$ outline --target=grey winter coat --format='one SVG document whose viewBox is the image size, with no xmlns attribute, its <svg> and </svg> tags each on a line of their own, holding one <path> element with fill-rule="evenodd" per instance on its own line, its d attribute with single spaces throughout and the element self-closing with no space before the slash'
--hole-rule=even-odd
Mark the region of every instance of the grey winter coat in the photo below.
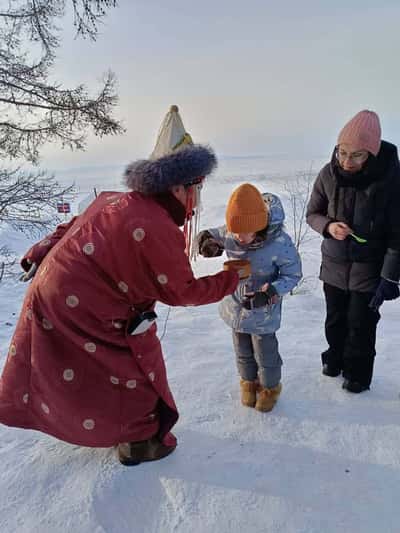
<svg viewBox="0 0 400 533">
<path fill-rule="evenodd" d="M 219 307 L 220 314 L 225 323 L 237 332 L 253 334 L 271 334 L 280 328 L 281 316 L 282 296 L 294 288 L 302 277 L 301 262 L 297 251 L 290 238 L 283 229 L 284 211 L 280 199 L 275 195 L 266 193 L 262 195 L 268 205 L 269 213 L 269 225 L 263 238 L 257 238 L 251 245 L 244 245 L 237 242 L 224 226 L 207 230 L 218 243 L 220 247 L 224 249 L 229 259 L 246 259 L 250 261 L 252 274 L 248 279 L 241 282 L 233 295 L 224 298 Z M 259 290 L 267 282 L 273 285 L 280 297 L 278 303 L 248 310 L 242 304 L 245 293 Z"/>
<path fill-rule="evenodd" d="M 353 176 L 346 176 L 339 168 L 334 154 L 330 163 L 323 168 L 316 179 L 307 209 L 307 221 L 310 226 L 324 237 L 321 248 L 322 256 L 320 279 L 329 284 L 344 290 L 367 292 L 374 292 L 381 277 L 398 282 L 400 277 L 400 211 L 398 204 L 400 197 L 400 167 L 396 146 L 382 140 L 381 148 L 376 158 L 371 155 L 362 171 Z M 343 242 L 332 238 L 327 231 L 328 224 L 335 221 L 345 222 L 352 228 L 355 234 L 368 241 L 361 244 L 349 235 Z"/>
</svg>

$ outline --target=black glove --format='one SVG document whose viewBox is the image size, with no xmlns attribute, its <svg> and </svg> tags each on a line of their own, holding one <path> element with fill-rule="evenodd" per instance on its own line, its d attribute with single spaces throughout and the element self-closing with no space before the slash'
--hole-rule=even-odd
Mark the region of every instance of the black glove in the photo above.
<svg viewBox="0 0 400 533">
<path fill-rule="evenodd" d="M 21 275 L 19 278 L 20 281 L 26 282 L 32 279 L 34 276 L 36 272 L 38 267 L 36 263 L 32 262 L 28 259 L 27 258 L 26 262 L 29 268 L 29 270 Z"/>
<path fill-rule="evenodd" d="M 375 294 L 369 303 L 369 307 L 370 307 L 377 311 L 382 304 L 386 300 L 392 300 L 398 298 L 400 294 L 399 286 L 394 282 L 381 278 L 380 282 L 376 290 Z"/>
<path fill-rule="evenodd" d="M 200 254 L 204 257 L 216 257 L 222 255 L 222 254 L 224 250 L 213 238 L 209 239 L 204 240 L 204 241 L 200 250 Z"/>
<path fill-rule="evenodd" d="M 204 257 L 216 257 L 222 255 L 224 249 L 212 236 L 207 230 L 200 232 L 197 238 L 199 255 L 200 253 Z"/>
<path fill-rule="evenodd" d="M 263 307 L 267 305 L 271 305 L 274 301 L 278 295 L 277 291 L 273 285 L 269 285 L 266 291 L 257 291 L 253 293 L 249 294 L 245 294 L 245 296 L 242 301 L 242 306 L 249 310 L 260 307 Z"/>
</svg>

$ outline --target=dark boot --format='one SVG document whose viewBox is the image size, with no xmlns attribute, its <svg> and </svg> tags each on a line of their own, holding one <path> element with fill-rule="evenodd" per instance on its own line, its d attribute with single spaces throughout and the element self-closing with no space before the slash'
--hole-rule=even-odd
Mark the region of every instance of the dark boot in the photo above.
<svg viewBox="0 0 400 533">
<path fill-rule="evenodd" d="M 342 384 L 342 388 L 350 392 L 355 393 L 360 393 L 366 390 L 369 390 L 369 386 L 361 384 L 361 383 L 345 379 Z"/>
<path fill-rule="evenodd" d="M 372 380 L 373 375 L 374 357 L 359 357 L 355 358 L 345 358 L 344 364 L 343 377 L 350 382 L 355 382 L 361 384 L 367 388 L 368 388 Z"/>
<path fill-rule="evenodd" d="M 121 443 L 118 446 L 118 458 L 121 463 L 126 466 L 134 466 L 140 464 L 141 462 L 154 461 L 161 459 L 172 453 L 175 449 L 177 445 L 169 446 L 162 443 L 157 437 L 154 436 L 144 441 Z"/>
<path fill-rule="evenodd" d="M 332 377 L 336 377 L 340 375 L 341 371 L 341 369 L 337 367 L 333 366 L 328 365 L 330 364 L 325 363 L 322 367 L 322 374 L 326 376 Z"/>
</svg>

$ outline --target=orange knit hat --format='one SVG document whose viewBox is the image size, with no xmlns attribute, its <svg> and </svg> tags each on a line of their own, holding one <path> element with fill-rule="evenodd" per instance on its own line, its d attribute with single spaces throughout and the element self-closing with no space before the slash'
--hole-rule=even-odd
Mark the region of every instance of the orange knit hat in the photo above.
<svg viewBox="0 0 400 533">
<path fill-rule="evenodd" d="M 254 233 L 263 229 L 268 225 L 268 212 L 266 204 L 262 196 L 256 187 L 250 184 L 246 183 L 234 190 L 228 202 L 226 213 L 226 225 L 229 232 L 234 233 Z"/>
<path fill-rule="evenodd" d="M 375 112 L 367 110 L 363 110 L 356 114 L 343 128 L 339 134 L 338 138 L 337 145 L 344 143 L 353 144 L 356 150 L 365 150 L 376 156 L 380 150 L 381 138 L 381 128 L 379 118 Z"/>
</svg>

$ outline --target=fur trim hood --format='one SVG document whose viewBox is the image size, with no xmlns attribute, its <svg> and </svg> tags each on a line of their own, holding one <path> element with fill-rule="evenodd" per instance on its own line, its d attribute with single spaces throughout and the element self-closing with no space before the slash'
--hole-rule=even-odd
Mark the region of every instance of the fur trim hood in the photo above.
<svg viewBox="0 0 400 533">
<path fill-rule="evenodd" d="M 155 160 L 139 160 L 132 163 L 127 167 L 124 176 L 124 181 L 129 189 L 148 195 L 159 194 L 165 192 L 173 186 L 189 184 L 201 176 L 206 176 L 212 172 L 217 165 L 217 160 L 215 155 L 211 148 L 200 145 L 194 145 L 185 147 L 178 151 L 159 158 Z"/>
</svg>

